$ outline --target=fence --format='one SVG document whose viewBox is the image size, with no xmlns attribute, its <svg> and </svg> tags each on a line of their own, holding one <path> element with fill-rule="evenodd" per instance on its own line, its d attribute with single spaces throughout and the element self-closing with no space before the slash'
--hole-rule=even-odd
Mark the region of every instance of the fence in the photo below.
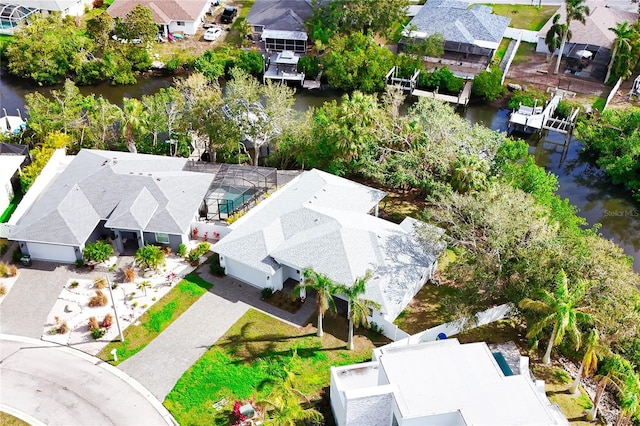
<svg viewBox="0 0 640 426">
<path fill-rule="evenodd" d="M 488 309 L 477 314 L 473 320 L 466 318 L 447 323 L 425 330 L 424 331 L 393 342 L 390 346 L 415 344 L 425 342 L 438 340 L 442 335 L 449 337 L 457 334 L 463 331 L 494 322 L 510 315 L 514 308 L 512 304 L 508 303 Z M 389 335 L 385 333 L 383 334 L 393 340 L 393 335 Z"/>
<path fill-rule="evenodd" d="M 606 110 L 606 109 L 610 102 L 617 92 L 620 87 L 622 83 L 622 78 L 619 78 L 619 79 L 615 85 L 612 89 L 607 98 L 605 104 L 602 111 Z"/>
<path fill-rule="evenodd" d="M 524 42 L 531 43 L 537 43 L 538 39 L 538 31 L 533 31 L 508 27 L 505 31 L 503 37 L 511 39 L 519 39 Z"/>
</svg>

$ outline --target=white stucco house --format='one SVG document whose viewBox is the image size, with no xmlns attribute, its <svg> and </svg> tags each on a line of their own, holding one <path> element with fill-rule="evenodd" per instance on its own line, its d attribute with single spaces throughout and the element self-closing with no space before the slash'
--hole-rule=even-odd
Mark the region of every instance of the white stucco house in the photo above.
<svg viewBox="0 0 640 426">
<path fill-rule="evenodd" d="M 337 426 L 451 426 L 455 425 L 536 426 L 569 425 L 567 420 L 558 407 L 547 400 L 543 381 L 534 381 L 529 373 L 527 358 L 521 357 L 513 367 L 507 362 L 501 352 L 492 352 L 484 342 L 460 344 L 456 339 L 400 346 L 385 346 L 374 350 L 371 362 L 331 368 L 330 400 Z"/>
<path fill-rule="evenodd" d="M 168 245 L 175 250 L 179 244 L 188 242 L 191 230 L 191 224 L 196 218 L 213 178 L 212 174 L 183 171 L 188 159 L 121 152 L 82 149 L 76 156 L 65 156 L 62 150 L 57 151 L 21 202 L 9 223 L 9 239 L 18 242 L 22 252 L 37 260 L 71 263 L 82 258 L 85 245 L 101 238 L 110 238 L 118 252 L 123 252 L 125 246 L 135 249 L 148 243 Z"/>
<path fill-rule="evenodd" d="M 191 35 L 195 34 L 200 27 L 204 19 L 206 13 L 210 8 L 212 1 L 210 0 L 115 0 L 106 11 L 114 18 L 124 19 L 129 12 L 137 5 L 141 5 L 150 9 L 155 23 L 160 27 L 160 31 L 165 35 L 176 32 Z"/>
<path fill-rule="evenodd" d="M 437 258 L 443 248 L 439 240 L 442 230 L 410 218 L 397 225 L 377 217 L 379 201 L 385 196 L 384 192 L 315 169 L 301 174 L 258 205 L 230 226 L 231 232 L 211 248 L 220 255 L 220 262 L 227 274 L 259 288 L 269 287 L 279 291 L 288 278 L 300 283 L 305 270 L 310 269 L 327 276 L 333 281 L 348 286 L 371 270 L 373 276 L 367 283 L 365 297 L 379 303 L 382 309 L 372 312 L 372 320 L 378 323 L 391 323 L 432 275 L 437 267 Z"/>
</svg>

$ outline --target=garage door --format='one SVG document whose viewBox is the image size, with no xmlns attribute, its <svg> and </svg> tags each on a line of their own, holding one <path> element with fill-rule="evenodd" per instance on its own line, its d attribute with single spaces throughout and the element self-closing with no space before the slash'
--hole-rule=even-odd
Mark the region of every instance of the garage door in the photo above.
<svg viewBox="0 0 640 426">
<path fill-rule="evenodd" d="M 265 273 L 242 264 L 232 259 L 227 258 L 225 262 L 226 268 L 226 273 L 231 276 L 245 282 L 257 287 L 262 288 L 265 286 Z"/>
<path fill-rule="evenodd" d="M 28 251 L 32 259 L 37 260 L 42 260 L 59 262 L 64 263 L 73 263 L 76 261 L 76 257 L 74 247 L 70 246 L 54 245 L 50 244 L 34 243 L 29 242 L 27 245 Z"/>
</svg>

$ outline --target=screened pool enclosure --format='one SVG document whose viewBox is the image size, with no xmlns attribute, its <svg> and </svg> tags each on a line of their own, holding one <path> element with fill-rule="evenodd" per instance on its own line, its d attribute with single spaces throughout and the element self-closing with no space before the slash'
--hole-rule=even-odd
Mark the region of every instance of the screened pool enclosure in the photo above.
<svg viewBox="0 0 640 426">
<path fill-rule="evenodd" d="M 12 35 L 15 27 L 23 21 L 30 15 L 38 11 L 38 9 L 25 7 L 18 4 L 0 3 L 0 34 L 7 34 Z"/>
<path fill-rule="evenodd" d="M 209 221 L 224 220 L 236 212 L 249 210 L 264 193 L 273 190 L 277 187 L 277 172 L 275 168 L 228 164 L 197 162 L 188 162 L 185 170 L 214 174 L 215 176 L 209 188 L 199 212 L 200 219 Z"/>
</svg>

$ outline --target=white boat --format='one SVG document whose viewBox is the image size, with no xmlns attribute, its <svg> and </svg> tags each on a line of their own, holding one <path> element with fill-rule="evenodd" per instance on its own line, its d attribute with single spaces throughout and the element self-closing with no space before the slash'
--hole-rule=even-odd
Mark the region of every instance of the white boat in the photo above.
<svg viewBox="0 0 640 426">
<path fill-rule="evenodd" d="M 18 134 L 24 130 L 26 126 L 26 122 L 22 118 L 18 109 L 18 115 L 14 116 L 8 115 L 6 109 L 3 108 L 4 116 L 0 120 L 0 134 Z"/>
</svg>

